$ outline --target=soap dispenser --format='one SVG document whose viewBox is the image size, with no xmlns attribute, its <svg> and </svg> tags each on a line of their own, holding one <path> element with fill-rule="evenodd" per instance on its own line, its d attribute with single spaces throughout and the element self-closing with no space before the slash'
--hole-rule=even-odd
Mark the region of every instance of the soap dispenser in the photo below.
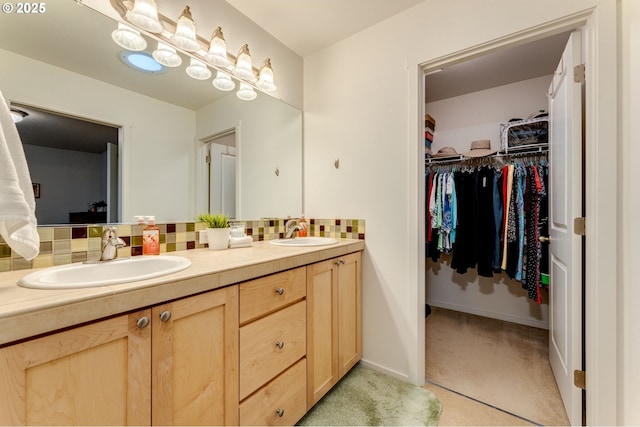
<svg viewBox="0 0 640 427">
<path fill-rule="evenodd" d="M 298 223 L 299 228 L 298 233 L 298 237 L 307 237 L 308 233 L 308 225 L 304 217 L 304 215 L 302 215 Z"/>
<path fill-rule="evenodd" d="M 160 255 L 160 230 L 155 224 L 155 216 L 147 216 L 148 224 L 143 230 L 142 236 L 143 244 L 143 255 Z"/>
</svg>

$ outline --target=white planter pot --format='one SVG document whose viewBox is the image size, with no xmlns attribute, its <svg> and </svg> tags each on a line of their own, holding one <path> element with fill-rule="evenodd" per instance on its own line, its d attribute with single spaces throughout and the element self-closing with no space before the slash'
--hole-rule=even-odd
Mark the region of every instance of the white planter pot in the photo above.
<svg viewBox="0 0 640 427">
<path fill-rule="evenodd" d="M 230 233 L 230 228 L 207 228 L 207 232 L 208 244 L 210 250 L 220 250 L 228 248 Z"/>
</svg>

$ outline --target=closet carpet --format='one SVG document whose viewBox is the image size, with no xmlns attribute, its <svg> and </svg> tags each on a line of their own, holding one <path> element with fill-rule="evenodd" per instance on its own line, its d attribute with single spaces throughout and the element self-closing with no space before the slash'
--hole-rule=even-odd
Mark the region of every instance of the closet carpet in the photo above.
<svg viewBox="0 0 640 427">
<path fill-rule="evenodd" d="M 443 403 L 441 425 L 450 424 L 445 421 L 451 419 L 451 424 L 466 424 L 463 411 L 468 420 L 470 413 L 460 405 L 460 394 L 469 397 L 465 403 L 470 408 L 478 408 L 476 404 L 489 408 L 491 413 L 496 413 L 496 408 L 521 418 L 507 418 L 503 425 L 528 425 L 532 423 L 544 425 L 569 425 L 548 359 L 548 331 L 531 327 L 440 308 L 432 307 L 432 314 L 426 318 L 426 374 L 427 386 Z M 480 425 L 500 425 L 499 419 L 489 420 L 474 419 L 469 424 Z M 449 389 L 455 394 L 434 386 L 433 384 Z M 459 403 L 455 405 L 447 405 L 447 400 Z M 478 417 L 482 417 L 483 411 L 478 411 Z M 459 417 L 452 413 L 460 411 Z"/>
</svg>

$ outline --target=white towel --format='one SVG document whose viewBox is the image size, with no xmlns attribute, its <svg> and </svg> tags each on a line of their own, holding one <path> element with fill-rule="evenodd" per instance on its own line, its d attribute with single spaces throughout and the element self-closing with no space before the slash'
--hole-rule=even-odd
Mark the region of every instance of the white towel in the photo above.
<svg viewBox="0 0 640 427">
<path fill-rule="evenodd" d="M 9 108 L 1 92 L 0 95 L 0 234 L 12 249 L 27 260 L 31 260 L 39 254 L 39 236 L 37 230 L 37 221 L 35 215 L 35 200 L 30 176 L 22 144 L 16 127 L 12 120 Z"/>
<path fill-rule="evenodd" d="M 246 236 L 246 235 L 242 237 L 230 237 L 229 245 L 229 249 L 230 248 L 251 247 L 253 240 L 254 239 L 250 236 Z"/>
</svg>

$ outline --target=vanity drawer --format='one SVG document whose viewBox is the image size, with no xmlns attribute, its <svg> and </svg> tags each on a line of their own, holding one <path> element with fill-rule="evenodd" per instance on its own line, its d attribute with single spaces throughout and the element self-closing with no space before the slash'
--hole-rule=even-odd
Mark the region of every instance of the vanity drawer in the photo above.
<svg viewBox="0 0 640 427">
<path fill-rule="evenodd" d="M 306 355 L 306 301 L 303 300 L 295 304 L 241 327 L 240 332 L 240 401 L 246 397 Z"/>
<path fill-rule="evenodd" d="M 277 310 L 306 296 L 306 266 L 294 269 L 245 282 L 239 285 L 240 314 L 240 324 L 243 324 L 254 319 Z"/>
<path fill-rule="evenodd" d="M 248 398 L 240 404 L 240 425 L 293 425 L 305 415 L 307 409 L 306 394 L 306 358 L 304 358 Z"/>
</svg>

